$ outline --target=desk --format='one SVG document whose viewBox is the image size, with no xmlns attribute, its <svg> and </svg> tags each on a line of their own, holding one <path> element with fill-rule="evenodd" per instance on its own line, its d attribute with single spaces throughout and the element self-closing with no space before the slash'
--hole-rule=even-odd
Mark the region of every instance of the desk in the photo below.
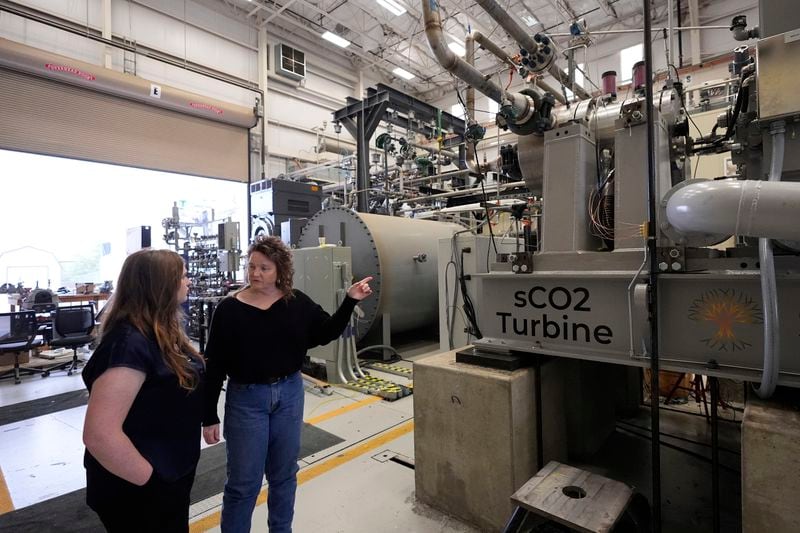
<svg viewBox="0 0 800 533">
<path fill-rule="evenodd" d="M 99 302 L 110 299 L 111 293 L 93 293 L 89 294 L 58 295 L 58 304 L 65 303 L 94 302 L 96 308 L 99 310 Z M 17 294 L 10 294 L 8 297 L 8 304 L 9 302 L 11 312 L 15 312 L 17 306 L 21 307 L 23 299 Z"/>
</svg>

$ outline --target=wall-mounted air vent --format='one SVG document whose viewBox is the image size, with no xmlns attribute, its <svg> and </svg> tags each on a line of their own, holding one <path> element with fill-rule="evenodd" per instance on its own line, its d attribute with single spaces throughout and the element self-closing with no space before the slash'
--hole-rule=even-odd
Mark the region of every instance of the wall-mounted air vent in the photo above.
<svg viewBox="0 0 800 533">
<path fill-rule="evenodd" d="M 305 54 L 303 51 L 296 49 L 285 44 L 280 44 L 275 46 L 276 54 L 276 73 L 283 75 L 296 80 L 301 80 L 305 78 L 306 71 Z"/>
</svg>

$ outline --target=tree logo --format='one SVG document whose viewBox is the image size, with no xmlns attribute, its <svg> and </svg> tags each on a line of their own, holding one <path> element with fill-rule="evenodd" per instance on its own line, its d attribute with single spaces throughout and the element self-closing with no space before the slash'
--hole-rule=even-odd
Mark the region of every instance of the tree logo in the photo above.
<svg viewBox="0 0 800 533">
<path fill-rule="evenodd" d="M 736 337 L 735 326 L 739 324 L 762 324 L 763 316 L 761 308 L 751 297 L 743 292 L 738 292 L 734 289 L 714 289 L 704 293 L 690 305 L 688 319 L 698 322 L 711 322 L 717 326 L 716 332 L 710 337 L 702 340 L 708 347 L 720 351 L 730 351 L 745 350 L 753 345 Z"/>
</svg>

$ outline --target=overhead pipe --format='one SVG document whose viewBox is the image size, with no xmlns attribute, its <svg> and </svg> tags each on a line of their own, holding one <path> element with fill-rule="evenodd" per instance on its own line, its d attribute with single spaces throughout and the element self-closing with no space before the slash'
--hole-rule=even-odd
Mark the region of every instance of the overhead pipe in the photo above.
<svg viewBox="0 0 800 533">
<path fill-rule="evenodd" d="M 492 54 L 511 67 L 516 68 L 517 66 L 509 56 L 496 44 L 480 32 L 476 31 L 470 33 L 475 42 L 480 46 Z"/>
<path fill-rule="evenodd" d="M 511 114 L 515 123 L 522 124 L 529 120 L 534 114 L 535 108 L 533 100 L 530 96 L 519 93 L 506 92 L 499 86 L 488 79 L 479 71 L 455 55 L 448 47 L 444 36 L 438 2 L 429 0 L 421 0 L 426 36 L 430 47 L 435 57 L 442 67 L 491 99 L 502 105 L 509 105 Z"/>
<path fill-rule="evenodd" d="M 411 186 L 420 183 L 439 180 L 447 180 L 453 178 L 467 175 L 473 170 L 469 169 L 464 169 L 462 170 L 458 170 L 445 172 L 429 176 L 424 176 L 419 178 L 415 178 L 405 181 L 405 186 Z"/>
<path fill-rule="evenodd" d="M 338 141 L 333 141 L 323 137 L 317 146 L 317 153 L 328 152 L 344 156 L 352 156 L 355 152 L 355 144 Z"/>
<path fill-rule="evenodd" d="M 495 0 L 475 0 L 487 13 L 496 22 L 530 55 L 533 56 L 542 53 L 547 43 L 543 46 L 527 34 L 526 30 L 519 25 Z M 569 87 L 580 99 L 587 99 L 592 96 L 584 89 L 576 84 L 571 84 L 568 75 L 556 65 L 554 61 L 550 61 L 547 70 L 551 75 L 563 85 Z"/>
<path fill-rule="evenodd" d="M 484 187 L 474 187 L 474 188 L 429 195 L 419 198 L 419 200 L 429 200 L 459 196 L 465 196 L 473 194 L 480 194 L 492 192 L 496 192 L 498 190 L 498 185 L 487 185 Z M 501 191 L 518 187 L 525 187 L 526 183 L 523 181 L 517 181 L 500 184 L 499 189 Z"/>
<path fill-rule="evenodd" d="M 418 148 L 432 153 L 439 154 L 449 157 L 454 160 L 458 158 L 458 154 L 450 150 L 442 149 L 433 146 L 427 145 L 422 144 L 414 142 L 408 142 L 409 145 L 415 148 Z"/>
<path fill-rule="evenodd" d="M 466 151 L 465 161 L 469 172 L 476 174 L 482 174 L 498 167 L 500 159 L 492 163 L 480 164 L 476 156 L 476 148 L 475 143 L 468 141 L 465 143 Z M 473 32 L 467 36 L 465 41 L 466 58 L 467 64 L 474 67 L 474 57 L 476 36 L 482 35 L 478 32 Z M 467 120 L 475 121 L 475 89 L 469 84 L 466 93 Z"/>
<path fill-rule="evenodd" d="M 504 52 L 500 47 L 480 32 L 475 31 L 470 34 L 472 38 L 477 43 L 483 48 L 494 55 L 504 63 L 515 69 L 519 66 L 514 62 L 509 55 Z M 543 80 L 538 80 L 536 84 L 554 96 L 554 98 L 562 104 L 566 104 L 566 100 L 562 93 Z M 474 61 L 469 63 L 474 65 Z"/>
</svg>

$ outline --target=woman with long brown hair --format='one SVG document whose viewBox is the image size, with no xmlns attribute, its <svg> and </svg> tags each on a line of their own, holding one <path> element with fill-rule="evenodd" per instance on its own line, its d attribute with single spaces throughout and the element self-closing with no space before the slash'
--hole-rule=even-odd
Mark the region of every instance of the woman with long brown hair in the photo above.
<svg viewBox="0 0 800 533">
<path fill-rule="evenodd" d="M 90 393 L 83 434 L 86 451 L 84 461 L 87 473 L 87 503 L 98 515 L 108 531 L 188 532 L 189 495 L 200 453 L 202 403 L 203 359 L 191 345 L 184 332 L 181 305 L 187 298 L 190 283 L 181 256 L 169 250 L 141 250 L 129 256 L 123 264 L 115 293 L 102 322 L 100 343 L 83 371 L 83 379 Z"/>
</svg>

